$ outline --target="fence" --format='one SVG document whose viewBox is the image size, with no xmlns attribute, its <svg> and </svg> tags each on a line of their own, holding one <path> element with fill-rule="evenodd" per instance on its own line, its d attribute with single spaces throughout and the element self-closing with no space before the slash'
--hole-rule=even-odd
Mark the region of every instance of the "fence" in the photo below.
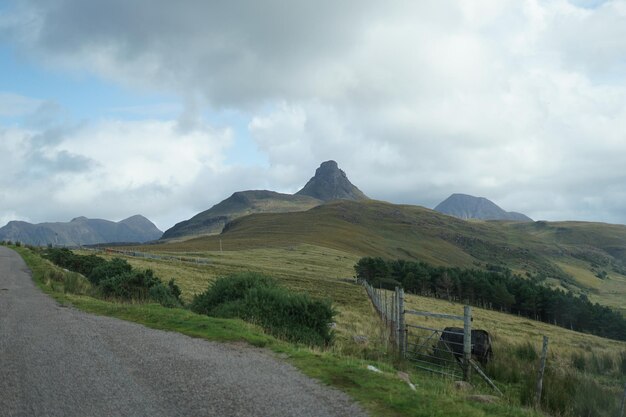
<svg viewBox="0 0 626 417">
<path fill-rule="evenodd" d="M 186 257 L 182 256 L 164 255 L 159 255 L 150 253 L 135 251 L 122 250 L 109 248 L 105 248 L 104 251 L 106 253 L 113 253 L 120 254 L 125 256 L 143 258 L 147 259 L 162 260 L 176 261 L 185 263 L 202 264 L 209 264 L 212 262 L 210 260 L 203 258 Z"/>
<path fill-rule="evenodd" d="M 432 312 L 404 309 L 404 292 L 402 288 L 396 287 L 393 292 L 375 288 L 364 280 L 360 282 L 364 287 L 371 301 L 382 320 L 387 331 L 389 338 L 397 353 L 402 357 L 413 362 L 416 367 L 432 372 L 460 379 L 469 380 L 472 368 L 495 390 L 501 394 L 497 387 L 485 374 L 480 367 L 472 358 L 474 339 L 480 339 L 481 333 L 477 332 L 475 337 L 472 337 L 472 314 L 470 306 L 465 306 L 463 316 Z M 406 323 L 406 314 L 417 316 L 435 318 L 463 322 L 463 328 L 449 327 L 442 329 Z M 485 340 L 476 342 L 482 342 L 490 350 L 491 348 L 488 335 Z"/>
<path fill-rule="evenodd" d="M 365 288 L 367 293 L 383 323 L 388 335 L 388 339 L 391 343 L 398 351 L 402 356 L 405 345 L 405 338 L 406 332 L 404 324 L 404 309 L 403 305 L 404 301 L 403 290 L 398 288 L 392 293 L 385 290 L 375 288 L 365 281 L 360 282 Z"/>
<path fill-rule="evenodd" d="M 464 309 L 464 315 L 460 316 L 424 311 L 405 310 L 405 314 L 463 322 L 463 327 L 448 327 L 444 329 L 429 327 L 423 325 L 407 324 L 407 337 L 405 358 L 415 362 L 416 367 L 432 372 L 438 373 L 456 378 L 462 378 L 469 381 L 471 367 L 470 363 L 472 347 L 471 312 L 471 307 L 467 306 Z"/>
</svg>

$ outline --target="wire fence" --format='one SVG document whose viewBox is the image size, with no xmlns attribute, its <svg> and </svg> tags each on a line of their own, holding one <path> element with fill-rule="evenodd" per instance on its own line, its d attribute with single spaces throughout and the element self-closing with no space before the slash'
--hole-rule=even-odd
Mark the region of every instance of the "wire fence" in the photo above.
<svg viewBox="0 0 626 417">
<path fill-rule="evenodd" d="M 103 252 L 109 254 L 119 254 L 125 256 L 148 259 L 157 260 L 174 261 L 183 263 L 198 264 L 211 264 L 211 260 L 204 258 L 183 256 L 167 255 L 162 255 L 151 253 L 136 251 L 124 250 L 109 248 L 102 249 L 94 249 L 97 251 Z"/>
</svg>

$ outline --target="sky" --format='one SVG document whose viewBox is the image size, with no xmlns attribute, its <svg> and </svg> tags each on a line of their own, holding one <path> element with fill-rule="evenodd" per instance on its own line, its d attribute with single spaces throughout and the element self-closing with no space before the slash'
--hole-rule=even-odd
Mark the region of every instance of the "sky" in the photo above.
<svg viewBox="0 0 626 417">
<path fill-rule="evenodd" d="M 505 209 L 545 220 L 584 220 L 626 224 L 626 0 L 450 0 L 414 1 L 332 0 L 170 1 L 0 0 L 0 227 L 13 219 L 33 222 L 66 221 L 78 216 L 120 220 L 135 214 L 145 215 L 163 230 L 206 209 L 239 190 L 264 189 L 293 193 L 302 187 L 324 160 L 335 159 L 353 183 L 371 198 L 432 208 L 454 192 L 487 197 Z"/>
</svg>

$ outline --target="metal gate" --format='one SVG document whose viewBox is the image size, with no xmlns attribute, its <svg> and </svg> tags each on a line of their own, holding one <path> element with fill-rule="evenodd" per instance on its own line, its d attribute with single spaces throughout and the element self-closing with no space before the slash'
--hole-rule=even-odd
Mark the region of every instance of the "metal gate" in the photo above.
<svg viewBox="0 0 626 417">
<path fill-rule="evenodd" d="M 471 307 L 467 306 L 464 309 L 464 315 L 460 316 L 422 311 L 404 310 L 405 314 L 451 320 L 463 322 L 463 327 L 455 327 L 443 329 L 411 324 L 406 324 L 406 339 L 404 351 L 404 357 L 412 362 L 418 368 L 452 377 L 456 379 L 469 379 L 469 360 L 471 356 Z"/>
</svg>

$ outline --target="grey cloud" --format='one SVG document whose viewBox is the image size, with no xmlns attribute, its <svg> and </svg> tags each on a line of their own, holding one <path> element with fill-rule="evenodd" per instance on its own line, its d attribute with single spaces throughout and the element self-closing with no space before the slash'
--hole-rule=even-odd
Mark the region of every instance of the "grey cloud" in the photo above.
<svg viewBox="0 0 626 417">
<path fill-rule="evenodd" d="M 351 1 L 345 2 L 268 1 L 224 2 L 189 1 L 182 4 L 169 1 L 148 1 L 130 2 L 119 0 L 104 2 L 88 2 L 77 0 L 60 1 L 32 1 L 28 3 L 37 17 L 34 37 L 19 36 L 21 26 L 13 27 L 14 38 L 28 39 L 28 46 L 47 58 L 76 60 L 84 67 L 97 71 L 87 59 L 80 62 L 89 53 L 106 54 L 115 64 L 104 70 L 110 76 L 123 78 L 129 75 L 159 87 L 187 91 L 201 91 L 209 102 L 231 105 L 280 97 L 295 97 L 312 93 L 310 82 L 318 72 L 328 73 L 328 68 L 311 67 L 311 59 L 332 66 L 333 61 L 341 58 L 343 51 L 357 42 L 368 16 L 374 15 L 383 7 L 376 2 Z"/>
<path fill-rule="evenodd" d="M 47 100 L 42 102 L 31 112 L 23 116 L 23 124 L 28 127 L 40 130 L 41 129 L 54 129 L 55 127 L 67 125 L 69 122 L 69 118 L 66 110 L 58 102 Z"/>
<path fill-rule="evenodd" d="M 19 173 L 15 176 L 17 184 L 27 184 L 36 181 L 45 180 L 52 183 L 57 181 L 55 177 L 62 174 L 77 174 L 89 172 L 99 165 L 97 162 L 91 159 L 81 155 L 71 153 L 65 150 L 53 151 L 49 151 L 36 145 L 36 138 L 33 138 L 31 150 L 26 154 L 25 158 L 21 161 L 22 167 Z"/>
<path fill-rule="evenodd" d="M 40 100 L 11 93 L 0 92 L 0 117 L 15 117 L 30 113 L 41 105 L 41 100 Z"/>
</svg>

